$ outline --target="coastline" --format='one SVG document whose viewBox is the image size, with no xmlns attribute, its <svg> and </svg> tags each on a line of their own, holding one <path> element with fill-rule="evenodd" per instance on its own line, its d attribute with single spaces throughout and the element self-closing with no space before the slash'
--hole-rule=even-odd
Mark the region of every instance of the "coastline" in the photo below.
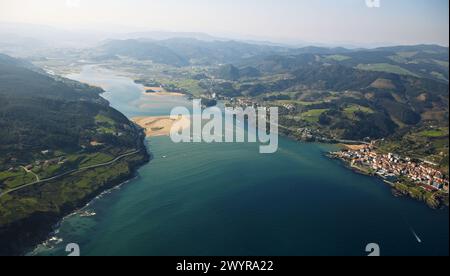
<svg viewBox="0 0 450 276">
<path fill-rule="evenodd" d="M 0 232 L 3 238 L 0 242 L 0 255 L 11 255 L 16 256 L 25 255 L 47 240 L 61 221 L 68 216 L 84 208 L 97 197 L 105 192 L 123 184 L 136 177 L 138 169 L 145 164 L 151 161 L 151 155 L 148 150 L 145 143 L 145 137 L 143 129 L 139 129 L 140 134 L 139 147 L 140 151 L 136 158 L 125 158 L 122 162 L 126 163 L 129 169 L 127 174 L 119 174 L 98 187 L 82 198 L 78 200 L 73 204 L 64 204 L 59 208 L 59 212 L 37 212 L 23 219 L 16 221 L 9 225 L 0 228 Z"/>
<path fill-rule="evenodd" d="M 383 182 L 391 187 L 393 196 L 397 197 L 404 196 L 417 201 L 423 202 L 430 208 L 435 210 L 449 208 L 449 194 L 438 191 L 433 193 L 426 190 L 421 190 L 421 186 L 404 179 L 395 183 L 375 173 L 370 171 L 370 168 L 364 168 L 356 166 L 352 166 L 349 161 L 336 156 L 329 152 L 326 156 L 332 159 L 337 159 L 348 169 L 355 173 L 376 178 L 382 180 Z M 337 140 L 332 140 L 313 136 L 306 139 L 304 137 L 300 137 L 291 133 L 280 132 L 280 134 L 286 137 L 291 138 L 296 141 L 300 141 L 308 143 L 313 142 L 320 142 L 339 146 L 341 149 L 358 150 L 366 145 L 368 142 L 359 141 Z"/>
<path fill-rule="evenodd" d="M 121 187 L 138 178 L 137 173 L 135 176 L 111 188 L 105 190 L 98 195 L 83 206 L 75 210 L 69 214 L 60 219 L 57 223 L 52 226 L 52 232 L 48 234 L 46 240 L 42 241 L 42 242 L 37 244 L 29 250 L 22 255 L 29 256 L 38 256 L 40 246 L 47 246 L 46 244 L 52 241 L 53 238 L 58 238 L 55 236 L 59 233 L 59 229 L 64 222 L 68 219 L 72 218 L 72 217 L 77 215 L 81 215 L 83 211 L 91 206 L 96 200 L 100 199 L 104 196 L 109 194 L 116 190 L 120 190 Z M 61 242 L 63 241 L 61 238 Z"/>
<path fill-rule="evenodd" d="M 392 188 L 392 194 L 397 197 L 404 196 L 425 203 L 429 208 L 433 209 L 437 209 L 448 208 L 448 204 L 445 204 L 444 200 L 439 200 L 437 202 L 435 197 L 433 201 L 431 201 L 427 198 L 419 198 L 412 193 L 412 191 L 408 190 L 407 185 L 401 182 L 395 183 L 388 180 L 363 168 L 356 166 L 351 165 L 347 160 L 342 159 L 337 156 L 333 155 L 331 152 L 326 155 L 331 159 L 338 160 L 348 169 L 355 173 L 371 177 L 374 177 L 381 180 Z"/>
</svg>

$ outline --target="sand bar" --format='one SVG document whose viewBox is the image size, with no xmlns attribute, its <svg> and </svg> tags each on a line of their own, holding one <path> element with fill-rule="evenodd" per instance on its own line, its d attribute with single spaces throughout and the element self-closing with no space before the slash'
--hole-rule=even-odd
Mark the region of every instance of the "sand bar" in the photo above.
<svg viewBox="0 0 450 276">
<path fill-rule="evenodd" d="M 175 122 L 178 122 L 179 125 L 184 129 L 190 128 L 191 122 L 190 118 L 185 116 L 180 116 L 179 119 L 171 119 L 170 116 L 153 116 L 149 117 L 136 117 L 131 120 L 146 130 L 145 131 L 147 137 L 168 136 L 170 135 L 171 129 Z"/>
<path fill-rule="evenodd" d="M 185 94 L 177 92 L 171 92 L 167 91 L 163 88 L 157 87 L 144 87 L 144 92 L 142 92 L 146 95 L 166 96 L 185 96 Z M 153 92 L 146 92 L 148 91 L 155 91 Z"/>
</svg>

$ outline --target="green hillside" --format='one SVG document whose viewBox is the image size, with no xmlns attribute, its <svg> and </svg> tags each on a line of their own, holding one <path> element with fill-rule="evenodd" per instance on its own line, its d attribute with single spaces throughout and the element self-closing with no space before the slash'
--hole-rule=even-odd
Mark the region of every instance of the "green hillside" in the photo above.
<svg viewBox="0 0 450 276">
<path fill-rule="evenodd" d="M 132 177 L 137 167 L 149 158 L 143 142 L 143 132 L 123 115 L 110 107 L 108 103 L 100 97 L 101 89 L 87 86 L 76 82 L 50 76 L 27 63 L 0 54 L 0 251 L 0 255 L 16 254 L 28 246 L 42 241 L 51 230 L 52 225 L 65 215 L 82 206 L 102 191 Z"/>
</svg>

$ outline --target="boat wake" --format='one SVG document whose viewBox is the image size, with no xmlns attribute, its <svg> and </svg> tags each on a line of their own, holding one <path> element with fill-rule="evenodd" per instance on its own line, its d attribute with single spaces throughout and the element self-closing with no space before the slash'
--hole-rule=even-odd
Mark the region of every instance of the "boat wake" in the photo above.
<svg viewBox="0 0 450 276">
<path fill-rule="evenodd" d="M 421 239 L 413 228 L 404 215 L 401 215 L 401 216 L 403 219 L 405 223 L 409 228 L 411 233 L 412 233 L 414 237 L 420 245 L 423 242 L 422 239 Z"/>
<path fill-rule="evenodd" d="M 414 229 L 411 228 L 411 231 L 414 236 L 416 239 L 418 243 L 422 243 L 422 240 L 421 239 L 414 230 Z"/>
</svg>

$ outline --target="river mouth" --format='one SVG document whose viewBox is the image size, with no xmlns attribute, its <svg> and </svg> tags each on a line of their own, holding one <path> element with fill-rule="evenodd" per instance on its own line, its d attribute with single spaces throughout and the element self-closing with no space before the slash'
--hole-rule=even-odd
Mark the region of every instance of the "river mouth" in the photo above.
<svg viewBox="0 0 450 276">
<path fill-rule="evenodd" d="M 328 159 L 325 154 L 332 149 L 331 145 L 300 143 L 281 138 L 278 153 L 271 155 L 259 155 L 258 145 L 249 143 L 229 144 L 174 144 L 169 137 L 155 137 L 147 140 L 148 146 L 153 156 L 152 162 L 142 167 L 137 178 L 127 184 L 92 202 L 85 210 L 89 215 L 76 214 L 65 219 L 55 234 L 55 243 L 41 249 L 36 255 L 66 255 L 65 246 L 69 243 L 79 244 L 82 255 L 130 255 L 134 256 L 181 255 L 195 256 L 202 255 L 236 256 L 249 255 L 266 256 L 283 255 L 319 255 L 367 255 L 365 248 L 368 243 L 378 243 L 383 255 L 448 255 L 449 210 L 434 211 L 419 202 L 408 199 L 392 197 L 390 188 L 377 179 L 353 173 L 334 160 Z M 142 95 L 142 87 L 127 78 L 95 66 L 86 66 L 80 74 L 70 75 L 70 78 L 102 87 L 106 91 L 103 95 L 114 107 L 130 118 L 141 116 L 167 116 L 174 106 L 192 106 L 188 99 L 170 95 L 162 97 Z M 417 236 L 423 242 L 417 243 Z"/>
</svg>

